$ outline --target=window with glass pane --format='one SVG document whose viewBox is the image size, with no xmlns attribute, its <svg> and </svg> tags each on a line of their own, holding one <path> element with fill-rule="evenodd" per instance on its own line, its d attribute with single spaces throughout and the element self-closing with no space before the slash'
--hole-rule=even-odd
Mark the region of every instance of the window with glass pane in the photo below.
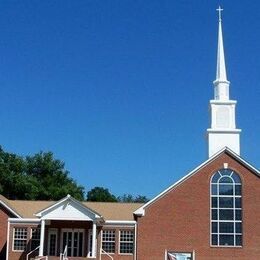
<svg viewBox="0 0 260 260">
<path fill-rule="evenodd" d="M 242 196 L 241 189 L 242 191 L 241 179 L 237 173 L 230 169 L 221 169 L 215 173 L 212 177 L 211 182 L 211 246 L 242 246 Z"/>
<path fill-rule="evenodd" d="M 102 235 L 102 249 L 107 253 L 115 253 L 115 230 L 103 230 Z"/>
<path fill-rule="evenodd" d="M 25 251 L 27 243 L 27 228 L 14 228 L 14 234 L 13 239 L 14 237 L 13 244 L 13 250 L 18 251 Z"/>
<path fill-rule="evenodd" d="M 120 232 L 120 254 L 133 254 L 134 236 L 134 232 L 129 230 L 123 230 L 121 231 Z"/>
</svg>

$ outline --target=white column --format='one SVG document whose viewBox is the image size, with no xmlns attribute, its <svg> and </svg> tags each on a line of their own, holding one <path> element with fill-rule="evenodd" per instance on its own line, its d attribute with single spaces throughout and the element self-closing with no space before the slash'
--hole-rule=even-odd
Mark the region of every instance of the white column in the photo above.
<svg viewBox="0 0 260 260">
<path fill-rule="evenodd" d="M 6 254 L 6 260 L 10 259 L 9 258 L 9 247 L 10 233 L 10 221 L 8 218 L 8 222 L 7 235 L 7 239 Z"/>
<path fill-rule="evenodd" d="M 137 258 L 137 223 L 135 223 L 134 234 L 134 260 L 138 259 Z"/>
<path fill-rule="evenodd" d="M 92 236 L 92 257 L 96 257 L 96 225 L 95 221 L 93 221 L 93 225 Z"/>
<path fill-rule="evenodd" d="M 43 218 L 41 221 L 41 226 L 40 241 L 39 256 L 43 256 L 44 244 L 45 228 L 45 221 Z"/>
</svg>

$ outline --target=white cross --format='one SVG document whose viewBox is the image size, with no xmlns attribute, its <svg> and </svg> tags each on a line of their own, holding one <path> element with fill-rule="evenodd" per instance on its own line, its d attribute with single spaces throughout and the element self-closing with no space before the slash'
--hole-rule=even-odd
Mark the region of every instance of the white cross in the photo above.
<svg viewBox="0 0 260 260">
<path fill-rule="evenodd" d="M 219 5 L 218 9 L 215 10 L 218 11 L 219 15 L 219 21 L 223 21 L 221 19 L 221 12 L 225 9 L 222 9 Z"/>
</svg>

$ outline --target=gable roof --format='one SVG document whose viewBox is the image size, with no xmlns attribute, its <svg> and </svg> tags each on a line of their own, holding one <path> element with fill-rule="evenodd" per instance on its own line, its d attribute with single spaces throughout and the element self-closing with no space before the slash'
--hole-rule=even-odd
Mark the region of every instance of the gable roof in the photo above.
<svg viewBox="0 0 260 260">
<path fill-rule="evenodd" d="M 217 158 L 224 153 L 226 153 L 236 160 L 240 162 L 240 163 L 260 177 L 260 171 L 250 164 L 240 156 L 233 151 L 229 148 L 225 147 L 216 153 L 193 170 L 179 180 L 163 191 L 158 195 L 139 208 L 135 211 L 134 210 L 134 215 L 140 216 L 144 216 L 145 214 L 145 208 L 146 208 L 162 197 L 170 191 L 191 177 L 195 174 L 202 168 L 204 167 Z"/>
<path fill-rule="evenodd" d="M 0 194 L 0 204 L 15 216 L 19 218 L 21 218 L 21 214 L 20 216 L 15 209 L 10 205 L 9 200 Z"/>
<path fill-rule="evenodd" d="M 84 205 L 79 201 L 75 199 L 69 195 L 66 196 L 66 197 L 55 203 L 35 214 L 38 218 L 39 217 L 46 219 L 73 219 L 78 220 L 76 219 L 87 220 L 102 219 L 102 216 L 96 212 Z"/>
<path fill-rule="evenodd" d="M 130 221 L 134 220 L 133 212 L 139 208 L 144 204 L 142 203 L 128 203 L 106 202 L 80 202 L 80 203 L 94 212 L 96 212 L 104 218 L 104 220 L 114 220 L 121 221 L 123 220 Z M 36 214 L 52 206 L 58 202 L 56 201 L 38 201 L 16 200 L 9 200 L 0 194 L 0 203 L 5 200 L 7 205 L 15 211 L 18 217 L 23 218 L 37 219 Z"/>
</svg>

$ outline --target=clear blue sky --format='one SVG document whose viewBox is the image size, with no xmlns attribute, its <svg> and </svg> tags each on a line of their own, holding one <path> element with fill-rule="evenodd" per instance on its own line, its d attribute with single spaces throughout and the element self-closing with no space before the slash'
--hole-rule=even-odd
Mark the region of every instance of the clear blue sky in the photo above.
<svg viewBox="0 0 260 260">
<path fill-rule="evenodd" d="M 208 104 L 213 95 L 213 82 L 215 75 L 217 35 L 217 15 L 216 11 L 219 1 L 198 0 L 194 1 L 154 0 L 70 0 L 19 1 L 1 0 L 0 5 L 0 78 L 1 99 L 0 106 L 0 130 L 1 144 L 5 150 L 23 155 L 33 154 L 41 150 L 54 152 L 55 156 L 64 161 L 73 178 L 83 185 L 89 190 L 95 186 L 104 186 L 117 196 L 126 193 L 146 195 L 151 198 L 193 169 L 207 158 L 206 130 L 209 125 Z M 260 1 L 220 1 L 224 9 L 223 26 L 228 78 L 231 82 L 231 98 L 238 100 L 237 113 L 237 126 L 242 129 L 241 142 L 241 155 L 258 168 L 260 167 L 260 72 Z"/>
</svg>

